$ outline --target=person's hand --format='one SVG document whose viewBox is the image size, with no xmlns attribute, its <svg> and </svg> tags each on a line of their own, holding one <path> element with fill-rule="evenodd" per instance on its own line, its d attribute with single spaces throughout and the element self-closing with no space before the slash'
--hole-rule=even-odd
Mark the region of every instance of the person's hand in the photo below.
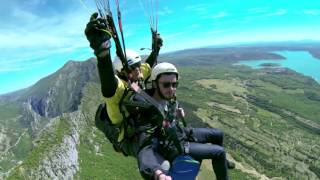
<svg viewBox="0 0 320 180">
<path fill-rule="evenodd" d="M 96 12 L 97 13 L 93 13 L 91 17 L 89 22 L 87 23 L 85 31 L 85 34 L 90 44 L 90 46 L 94 51 L 95 55 L 99 57 L 103 57 L 106 56 L 109 51 L 109 49 L 111 46 L 110 37 L 111 39 L 111 34 L 108 28 L 106 19 L 100 18 L 98 18 L 98 13 Z"/>
<path fill-rule="evenodd" d="M 178 119 L 183 118 L 185 117 L 185 113 L 183 108 L 178 108 L 177 111 L 177 118 L 180 118 Z"/>
<path fill-rule="evenodd" d="M 160 50 L 161 46 L 162 48 L 163 42 L 162 38 L 161 38 L 159 33 L 155 33 L 155 31 L 152 35 L 152 50 L 158 50 L 156 51 Z"/>
<path fill-rule="evenodd" d="M 156 180 L 172 180 L 171 176 L 168 176 L 165 174 L 160 170 L 156 170 L 154 174 Z"/>
<path fill-rule="evenodd" d="M 131 84 L 131 88 L 136 92 L 137 92 L 141 89 L 140 88 L 138 84 L 138 82 L 134 82 L 132 83 Z"/>
</svg>

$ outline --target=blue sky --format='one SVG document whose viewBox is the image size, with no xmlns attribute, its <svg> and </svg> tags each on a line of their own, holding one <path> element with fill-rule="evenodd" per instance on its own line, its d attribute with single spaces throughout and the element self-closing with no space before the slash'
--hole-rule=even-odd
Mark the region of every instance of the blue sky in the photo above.
<svg viewBox="0 0 320 180">
<path fill-rule="evenodd" d="M 224 45 L 232 43 L 259 42 L 264 41 L 311 40 L 320 40 L 319 34 L 320 30 L 320 1 L 316 0 L 300 1 L 294 0 L 191 0 L 159 0 L 158 14 L 159 20 L 158 29 L 164 40 L 164 45 L 161 52 L 167 52 L 182 49 L 213 45 Z M 94 0 L 30 0 L 26 1 L 18 0 L 0 1 L 0 4 L 0 94 L 27 87 L 33 84 L 38 80 L 54 72 L 60 68 L 69 60 L 83 61 L 93 56 L 83 32 L 90 15 L 95 11 Z M 124 27 L 124 32 L 127 48 L 138 50 L 142 47 L 150 47 L 151 40 L 148 17 L 138 0 L 120 0 Z M 139 0 L 144 3 L 149 0 Z"/>
</svg>

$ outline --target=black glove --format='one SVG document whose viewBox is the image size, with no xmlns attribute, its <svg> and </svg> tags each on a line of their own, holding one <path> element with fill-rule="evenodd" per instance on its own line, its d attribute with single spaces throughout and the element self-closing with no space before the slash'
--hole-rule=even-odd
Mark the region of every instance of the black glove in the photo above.
<svg viewBox="0 0 320 180">
<path fill-rule="evenodd" d="M 110 41 L 111 35 L 110 31 L 108 29 L 107 22 L 106 20 L 102 18 L 98 18 L 98 13 L 96 12 L 94 13 L 93 13 L 87 25 L 86 24 L 85 34 L 87 38 L 90 43 L 90 47 L 93 49 L 96 56 L 101 56 L 101 54 L 106 54 L 102 52 L 104 52 L 110 49 L 111 43 Z"/>
<path fill-rule="evenodd" d="M 159 51 L 163 44 L 163 42 L 162 38 L 161 38 L 159 33 L 157 33 L 153 32 L 152 35 L 152 50 L 154 50 Z"/>
</svg>

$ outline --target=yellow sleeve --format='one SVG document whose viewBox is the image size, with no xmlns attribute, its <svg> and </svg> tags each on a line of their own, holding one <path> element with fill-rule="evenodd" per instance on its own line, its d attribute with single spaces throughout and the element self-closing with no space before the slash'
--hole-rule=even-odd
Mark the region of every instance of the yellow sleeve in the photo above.
<svg viewBox="0 0 320 180">
<path fill-rule="evenodd" d="M 151 74 L 151 68 L 149 64 L 147 63 L 142 63 L 140 67 L 141 71 L 143 75 L 143 80 L 146 80 Z"/>
<path fill-rule="evenodd" d="M 118 82 L 118 86 L 115 93 L 112 97 L 108 98 L 104 98 L 107 105 L 107 112 L 110 119 L 113 124 L 120 124 L 123 120 L 124 119 L 121 112 L 120 111 L 120 104 L 119 106 L 122 97 L 127 87 L 127 83 L 119 78 L 118 76 L 114 76 L 117 78 Z M 121 130 L 118 138 L 118 142 L 120 142 L 124 137 L 124 129 L 122 125 Z M 125 110 L 125 115 L 127 116 L 130 114 L 126 111 Z"/>
<path fill-rule="evenodd" d="M 118 86 L 115 93 L 112 97 L 108 98 L 105 98 L 105 99 L 107 106 L 107 112 L 110 119 L 113 124 L 118 124 L 122 122 L 123 118 L 123 117 L 120 111 L 120 106 L 119 108 L 120 101 L 126 89 L 127 85 L 127 83 L 116 76 L 116 77 L 118 81 Z"/>
</svg>

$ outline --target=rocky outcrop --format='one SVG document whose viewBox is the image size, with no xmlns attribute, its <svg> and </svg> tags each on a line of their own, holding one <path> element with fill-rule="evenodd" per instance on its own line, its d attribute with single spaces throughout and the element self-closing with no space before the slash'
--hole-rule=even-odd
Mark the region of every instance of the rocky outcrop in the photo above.
<svg viewBox="0 0 320 180">
<path fill-rule="evenodd" d="M 27 177 L 31 178 L 40 179 L 74 179 L 74 175 L 79 171 L 79 160 L 77 146 L 80 142 L 79 139 L 81 128 L 83 124 L 84 117 L 80 111 L 76 111 L 76 112 L 68 114 L 63 114 L 62 118 L 67 119 L 70 125 L 70 129 L 64 135 L 61 143 L 56 144 L 51 148 L 49 152 L 46 153 L 39 163 L 38 168 L 31 170 Z M 46 127 L 46 129 L 51 128 L 50 126 L 55 123 L 50 123 L 49 127 Z M 58 118 L 52 121 L 57 121 L 60 119 Z"/>
<path fill-rule="evenodd" d="M 46 152 L 46 154 L 39 163 L 38 169 L 33 168 L 27 171 L 23 171 L 27 177 L 46 179 L 57 179 L 72 178 L 78 169 L 78 155 L 76 147 L 79 140 L 79 124 L 82 118 L 78 110 L 83 94 L 83 90 L 88 82 L 98 82 L 98 77 L 96 69 L 96 63 L 94 59 L 90 59 L 84 62 L 69 61 L 59 70 L 51 75 L 44 78 L 39 81 L 34 85 L 26 89 L 0 96 L 0 102 L 6 103 L 10 102 L 18 105 L 21 114 L 19 120 L 19 128 L 24 129 L 30 135 L 32 140 L 36 140 L 44 133 L 50 129 L 52 124 L 61 117 L 66 119 L 68 123 L 72 124 L 70 132 L 66 133 L 60 143 L 54 145 L 50 152 Z M 10 169 L 14 169 L 19 165 L 14 153 L 11 149 L 9 144 L 14 144 L 9 141 L 9 137 L 2 127 L 0 135 L 0 148 L 8 153 L 12 154 L 12 156 L 3 155 L 11 162 L 16 162 L 10 164 Z M 9 175 L 11 170 L 4 169 L 0 178 Z M 37 148 L 37 142 L 34 148 Z M 21 166 L 24 167 L 23 163 Z"/>
<path fill-rule="evenodd" d="M 32 90 L 29 90 L 33 93 L 27 98 L 31 105 L 33 110 L 43 117 L 50 117 L 50 118 L 58 116 L 66 112 L 71 112 L 76 111 L 82 97 L 82 91 L 87 82 L 97 80 L 96 66 L 94 60 L 91 59 L 85 62 L 80 62 L 70 61 L 61 69 L 55 73 L 39 81 Z M 38 91 L 41 89 L 40 93 Z"/>
<path fill-rule="evenodd" d="M 37 171 L 35 172 L 34 172 L 33 176 L 37 177 L 40 179 L 73 179 L 73 177 L 79 169 L 79 167 L 77 145 L 79 142 L 79 135 L 77 131 L 73 131 L 71 135 L 67 136 L 65 136 L 62 143 L 58 145 L 57 149 L 55 149 L 49 153 L 47 157 L 42 160 Z"/>
</svg>

